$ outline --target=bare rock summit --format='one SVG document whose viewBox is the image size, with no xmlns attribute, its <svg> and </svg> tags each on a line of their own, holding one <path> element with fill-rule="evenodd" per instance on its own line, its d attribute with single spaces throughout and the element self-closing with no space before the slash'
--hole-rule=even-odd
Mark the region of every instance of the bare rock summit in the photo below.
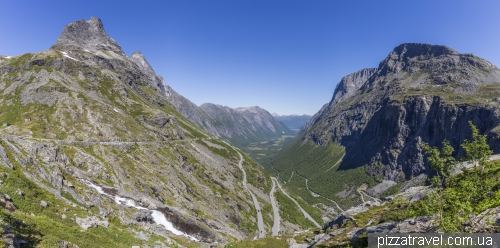
<svg viewBox="0 0 500 248">
<path fill-rule="evenodd" d="M 51 47 L 52 49 L 69 51 L 76 50 L 85 50 L 94 53 L 98 51 L 110 51 L 123 56 L 125 55 L 122 49 L 115 40 L 108 36 L 104 29 L 103 23 L 99 18 L 91 17 L 90 20 L 86 21 L 82 19 L 71 23 L 65 26 L 61 34 L 55 44 Z"/>
</svg>

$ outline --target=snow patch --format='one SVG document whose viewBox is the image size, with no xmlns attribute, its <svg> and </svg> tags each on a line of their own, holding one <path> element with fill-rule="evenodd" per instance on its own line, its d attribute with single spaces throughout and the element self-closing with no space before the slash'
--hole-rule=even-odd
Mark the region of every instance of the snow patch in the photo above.
<svg viewBox="0 0 500 248">
<path fill-rule="evenodd" d="M 69 55 L 68 56 L 66 52 L 62 52 L 63 56 L 71 59 L 77 61 L 81 62 L 81 61 L 71 57 Z"/>
<path fill-rule="evenodd" d="M 114 197 L 115 204 L 124 205 L 135 208 L 141 210 L 147 210 L 152 211 L 152 216 L 153 220 L 156 224 L 164 226 L 168 230 L 174 233 L 172 234 L 185 236 L 192 240 L 199 242 L 200 240 L 177 229 L 173 226 L 172 222 L 168 221 L 163 213 L 157 210 L 152 210 L 139 206 L 131 199 L 130 199 L 116 195 Z M 103 191 L 102 187 L 96 185 L 89 181 L 84 181 L 87 185 L 97 190 L 100 194 L 108 196 L 113 196 Z"/>
<path fill-rule="evenodd" d="M 12 58 L 12 56 L 5 56 L 4 58 L 8 59 Z"/>
</svg>

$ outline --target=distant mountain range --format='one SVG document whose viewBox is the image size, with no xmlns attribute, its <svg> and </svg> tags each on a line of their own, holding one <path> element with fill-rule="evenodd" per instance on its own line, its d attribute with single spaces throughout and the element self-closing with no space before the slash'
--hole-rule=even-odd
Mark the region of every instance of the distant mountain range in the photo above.
<svg viewBox="0 0 500 248">
<path fill-rule="evenodd" d="M 310 115 L 279 115 L 275 113 L 273 113 L 274 118 L 279 121 L 283 123 L 288 127 L 293 130 L 297 131 L 301 129 L 301 127 L 305 124 L 310 120 L 312 116 Z"/>
<path fill-rule="evenodd" d="M 206 103 L 198 106 L 176 92 L 171 88 L 167 86 L 166 96 L 175 108 L 188 119 L 199 126 L 204 128 L 207 132 L 227 140 L 238 146 L 242 146 L 251 142 L 266 140 L 271 138 L 280 136 L 284 134 L 293 134 L 292 130 L 282 123 L 278 121 L 267 111 L 257 106 L 249 107 L 232 108 L 216 104 Z"/>
</svg>

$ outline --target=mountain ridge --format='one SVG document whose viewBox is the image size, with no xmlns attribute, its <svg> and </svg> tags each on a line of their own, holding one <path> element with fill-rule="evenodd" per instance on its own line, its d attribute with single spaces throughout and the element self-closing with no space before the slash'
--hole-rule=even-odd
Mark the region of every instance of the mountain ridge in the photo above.
<svg viewBox="0 0 500 248">
<path fill-rule="evenodd" d="M 370 109 L 375 113 L 385 106 L 392 108 L 396 111 L 400 103 L 396 96 L 403 96 L 403 104 L 423 104 L 424 110 L 434 105 L 441 105 L 442 93 L 471 95 L 477 93 L 479 87 L 500 84 L 500 70 L 488 62 L 476 56 L 467 54 L 460 54 L 452 49 L 445 46 L 437 46 L 415 43 L 398 45 L 381 63 L 377 71 L 360 86 L 356 94 L 367 96 L 356 105 L 350 105 L 349 109 L 356 106 L 361 113 L 370 115 L 366 108 L 371 103 L 376 103 Z M 436 95 L 440 98 L 431 97 L 431 95 L 405 95 L 405 87 L 421 91 L 425 89 L 441 88 L 448 87 L 440 91 L 431 93 Z M 404 81 L 407 73 L 418 75 L 417 80 Z M 356 124 L 345 128 L 353 130 L 357 127 L 362 129 L 365 124 L 355 121 Z M 421 156 L 420 158 L 411 162 L 419 165 L 422 170 L 425 162 Z M 336 102 L 334 97 L 329 111 L 342 104 L 342 101 Z M 457 147 L 460 142 L 450 136 L 447 140 L 451 140 L 453 145 Z M 430 138 L 423 138 L 434 145 L 438 145 L 442 140 L 431 141 Z M 334 138 L 334 142 L 341 142 L 342 133 Z M 428 79 L 423 80 L 421 74 L 429 73 Z M 381 163 L 392 163 L 387 156 Z M 482 131 L 486 131 L 484 125 L 478 124 Z M 493 145 L 494 150 L 500 149 L 499 145 Z M 430 69 L 426 68 L 427 63 L 433 64 Z M 397 147 L 405 145 L 396 141 Z M 414 177 L 419 174 L 409 173 Z M 396 179 L 393 177 L 386 177 L 386 179 Z M 467 130 L 466 121 L 463 126 Z M 369 136 L 369 131 L 363 134 Z M 355 150 L 364 150 L 362 149 L 351 148 Z M 460 81 L 452 81 L 457 78 Z M 369 94 L 378 90 L 375 94 Z M 306 139 L 313 137 L 308 135 Z M 421 150 L 416 154 L 422 154 Z M 347 145 L 350 141 L 343 143 Z M 483 72 L 488 74 L 483 76 Z M 349 155 L 345 156 L 349 160 Z M 411 111 L 406 109 L 407 113 Z"/>
<path fill-rule="evenodd" d="M 468 120 L 478 127 L 480 132 L 488 135 L 488 142 L 495 153 L 500 152 L 499 124 L 500 120 L 498 112 L 500 92 L 500 69 L 483 59 L 471 54 L 461 54 L 448 47 L 414 43 L 406 43 L 398 46 L 380 63 L 377 69 L 366 69 L 371 71 L 351 89 L 351 95 L 344 98 L 342 89 L 345 84 L 338 83 L 331 101 L 323 106 L 302 129 L 300 141 L 277 157 L 288 160 L 288 166 L 273 159 L 275 169 L 286 178 L 301 166 L 311 169 L 301 171 L 309 180 L 309 187 L 323 195 L 327 195 L 338 200 L 356 199 L 356 194 L 338 194 L 366 183 L 373 187 L 376 180 L 391 180 L 397 182 L 404 182 L 431 173 L 422 148 L 424 142 L 439 148 L 444 140 L 448 140 L 455 149 L 454 157 L 463 153 L 460 144 L 465 139 L 471 139 Z M 337 155 L 335 159 L 324 158 L 334 164 L 340 161 L 338 167 L 332 168 L 326 164 L 322 166 L 329 173 L 317 174 L 312 173 L 314 166 L 309 164 L 293 165 L 301 157 L 307 156 L 314 151 L 313 147 L 330 150 L 333 154 L 339 154 L 337 149 L 345 149 L 343 156 Z M 350 172 L 356 183 L 345 182 L 345 188 L 334 186 L 333 181 L 344 184 L 340 175 L 349 176 Z M 347 76 L 340 81 L 346 83 Z M 372 179 L 364 178 L 368 174 Z M 353 73 L 360 74 L 363 70 Z"/>
<path fill-rule="evenodd" d="M 156 74 L 142 54 L 136 53 L 129 57 L 119 51 L 105 31 L 101 21 L 97 17 L 68 24 L 54 46 L 45 51 L 0 59 L 0 123 L 7 123 L 0 127 L 0 171 L 4 183 L 0 193 L 12 195 L 11 201 L 17 208 L 11 217 L 20 223 L 27 222 L 39 235 L 29 239 L 30 244 L 53 248 L 64 237 L 69 242 L 87 247 L 95 246 L 98 241 L 104 247 L 132 246 L 140 242 L 145 245 L 152 245 L 157 240 L 162 240 L 164 247 L 189 243 L 161 226 L 149 223 L 151 214 L 162 213 L 177 229 L 199 240 L 204 245 L 226 243 L 235 239 L 244 239 L 258 235 L 256 201 L 264 209 L 269 206 L 265 192 L 269 192 L 272 184 L 270 176 L 244 154 L 241 160 L 238 149 L 211 135 L 195 125 L 177 111 L 167 97 L 172 92 L 162 91 L 162 79 Z M 238 165 L 239 161 L 246 170 L 248 187 L 258 196 L 255 202 L 242 185 L 242 173 Z M 264 216 L 264 228 L 272 226 L 270 217 Z M 84 232 L 88 227 L 104 229 Z M 53 229 L 43 227 L 54 225 L 62 227 Z M 98 44 L 103 39 L 109 43 Z M 136 207 L 148 208 L 140 211 Z"/>
</svg>

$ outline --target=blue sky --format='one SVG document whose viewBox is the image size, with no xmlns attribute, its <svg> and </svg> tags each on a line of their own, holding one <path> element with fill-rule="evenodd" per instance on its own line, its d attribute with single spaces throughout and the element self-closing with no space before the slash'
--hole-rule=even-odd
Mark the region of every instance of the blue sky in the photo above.
<svg viewBox="0 0 500 248">
<path fill-rule="evenodd" d="M 157 73 L 164 77 L 169 86 L 198 105 L 208 102 L 234 107 L 252 106 L 257 105 L 277 114 L 314 114 L 326 103 L 330 101 L 336 84 L 344 75 L 368 67 L 377 67 L 393 48 L 402 43 L 417 42 L 446 45 L 462 53 L 474 53 L 500 67 L 500 1 L 432 1 L 388 0 L 366 1 L 314 0 L 293 1 L 262 0 L 136 1 L 63 1 L 47 0 L 43 1 L 3 0 L 0 4 L 0 54 L 13 55 L 46 50 L 54 43 L 66 24 L 81 19 L 88 20 L 92 15 L 101 18 L 107 33 L 119 43 L 128 56 L 137 50 L 142 51 Z"/>
</svg>

